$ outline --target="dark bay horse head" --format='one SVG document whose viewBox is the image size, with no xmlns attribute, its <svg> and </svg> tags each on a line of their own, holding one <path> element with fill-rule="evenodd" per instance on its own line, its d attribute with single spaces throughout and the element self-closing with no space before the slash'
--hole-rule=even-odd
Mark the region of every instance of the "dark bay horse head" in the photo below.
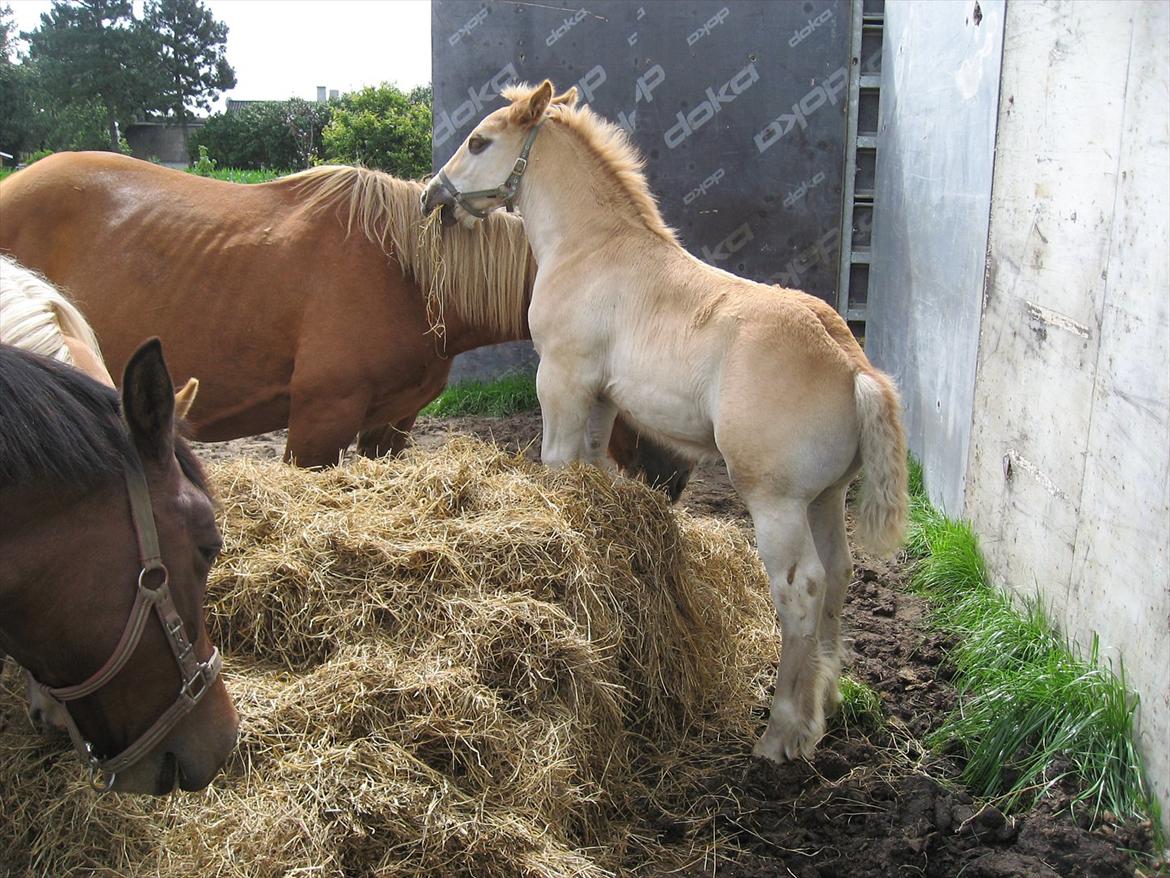
<svg viewBox="0 0 1170 878">
<path fill-rule="evenodd" d="M 221 544 L 209 491 L 197 459 L 176 431 L 174 390 L 157 338 L 141 346 L 126 365 L 121 396 L 70 367 L 6 346 L 0 346 L 0 553 L 0 652 L 9 654 L 40 683 L 40 691 L 66 704 L 71 737 L 88 765 L 96 788 L 123 792 L 165 794 L 175 789 L 197 790 L 206 786 L 233 750 L 239 718 L 218 674 L 219 660 L 205 629 L 203 606 L 208 573 Z"/>
</svg>

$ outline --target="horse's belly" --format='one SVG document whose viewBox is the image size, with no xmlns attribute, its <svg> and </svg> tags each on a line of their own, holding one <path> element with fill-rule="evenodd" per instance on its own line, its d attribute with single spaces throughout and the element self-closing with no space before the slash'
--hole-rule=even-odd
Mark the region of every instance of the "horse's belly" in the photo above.
<svg viewBox="0 0 1170 878">
<path fill-rule="evenodd" d="M 713 424 L 699 400 L 679 386 L 664 382 L 629 380 L 616 380 L 609 386 L 608 395 L 624 416 L 639 427 L 640 432 L 646 433 L 683 452 L 692 457 L 700 457 L 716 451 Z"/>
</svg>

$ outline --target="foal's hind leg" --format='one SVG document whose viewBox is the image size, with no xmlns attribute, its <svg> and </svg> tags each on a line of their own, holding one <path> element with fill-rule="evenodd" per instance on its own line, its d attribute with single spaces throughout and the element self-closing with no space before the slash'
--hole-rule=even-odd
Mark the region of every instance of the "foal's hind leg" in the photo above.
<svg viewBox="0 0 1170 878">
<path fill-rule="evenodd" d="M 758 549 L 769 575 L 771 595 L 780 620 L 782 647 L 769 721 L 766 730 L 754 748 L 755 754 L 777 761 L 810 755 L 824 733 L 824 693 L 827 671 L 818 634 L 827 583 L 826 571 L 821 562 L 809 523 L 807 504 L 800 500 L 747 497 L 756 527 Z"/>
<path fill-rule="evenodd" d="M 818 554 L 825 570 L 827 583 L 818 632 L 826 681 L 825 696 L 825 712 L 831 716 L 839 706 L 840 695 L 837 683 L 843 663 L 843 651 L 840 632 L 844 596 L 852 576 L 852 563 L 845 525 L 845 504 L 846 484 L 829 488 L 809 506 L 809 520 Z"/>
</svg>

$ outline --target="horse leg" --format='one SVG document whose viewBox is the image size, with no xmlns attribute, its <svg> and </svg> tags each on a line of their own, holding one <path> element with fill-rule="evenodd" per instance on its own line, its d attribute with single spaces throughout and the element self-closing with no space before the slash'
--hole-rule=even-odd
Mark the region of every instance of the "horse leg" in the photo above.
<svg viewBox="0 0 1170 878">
<path fill-rule="evenodd" d="M 580 460 L 592 461 L 604 455 L 616 410 L 607 411 L 607 404 L 600 402 L 595 389 L 574 379 L 570 371 L 557 367 L 548 359 L 541 361 L 537 371 L 536 386 L 542 412 L 542 435 L 541 458 L 545 466 L 558 467 Z"/>
<path fill-rule="evenodd" d="M 335 465 L 362 425 L 370 400 L 370 391 L 363 388 L 351 388 L 345 395 L 341 395 L 344 382 L 329 383 L 321 389 L 313 388 L 298 389 L 294 384 L 291 395 L 288 437 L 284 457 L 284 461 L 305 467 L 317 467 Z"/>
<path fill-rule="evenodd" d="M 609 455 L 626 474 L 641 479 L 654 488 L 662 490 L 668 495 L 672 503 L 679 499 L 689 480 L 693 465 L 647 437 L 637 433 L 623 417 L 619 416 L 614 423 L 609 445 Z"/>
<path fill-rule="evenodd" d="M 416 413 L 395 422 L 376 429 L 359 431 L 357 438 L 358 451 L 363 457 L 376 458 L 384 455 L 397 456 L 405 447 L 417 417 Z"/>
<path fill-rule="evenodd" d="M 770 592 L 780 621 L 782 645 L 769 721 L 765 731 L 755 746 L 754 753 L 777 762 L 810 755 L 824 732 L 823 698 L 826 670 L 818 637 L 818 630 L 826 589 L 826 571 L 821 562 L 809 523 L 807 503 L 799 500 L 777 498 L 769 503 L 753 496 L 748 502 L 756 527 L 758 548 L 770 580 Z"/>
<path fill-rule="evenodd" d="M 852 577 L 853 566 L 845 527 L 845 505 L 846 483 L 828 489 L 811 504 L 809 511 L 809 521 L 820 560 L 826 572 L 827 583 L 818 632 L 827 685 L 825 691 L 825 713 L 830 716 L 839 708 L 840 694 L 837 682 L 843 665 L 843 651 L 840 633 L 842 608 L 845 594 Z"/>
<path fill-rule="evenodd" d="M 617 407 L 606 400 L 597 398 L 590 405 L 585 428 L 583 460 L 603 468 L 613 468 L 607 453 L 617 414 Z"/>
</svg>

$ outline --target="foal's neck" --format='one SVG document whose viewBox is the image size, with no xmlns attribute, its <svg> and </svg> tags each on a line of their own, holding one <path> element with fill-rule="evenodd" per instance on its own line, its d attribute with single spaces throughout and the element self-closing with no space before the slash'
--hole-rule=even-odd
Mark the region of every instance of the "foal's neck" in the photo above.
<svg viewBox="0 0 1170 878">
<path fill-rule="evenodd" d="M 672 246 L 660 234 L 650 229 L 610 171 L 570 129 L 555 123 L 545 125 L 536 142 L 538 146 L 520 188 L 517 204 L 524 219 L 527 236 L 538 266 L 543 267 L 561 259 L 598 252 L 617 237 L 625 241 L 645 237 L 645 247 Z"/>
</svg>

